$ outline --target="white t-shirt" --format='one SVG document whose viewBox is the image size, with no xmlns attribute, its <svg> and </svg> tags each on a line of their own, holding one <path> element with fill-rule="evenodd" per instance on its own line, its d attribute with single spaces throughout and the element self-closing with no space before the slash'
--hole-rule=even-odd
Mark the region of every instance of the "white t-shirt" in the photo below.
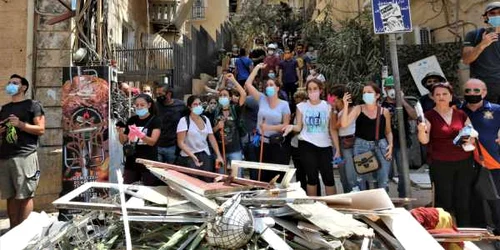
<svg viewBox="0 0 500 250">
<path fill-rule="evenodd" d="M 204 127 L 201 131 L 194 121 L 189 117 L 190 121 L 189 131 L 188 129 L 185 117 L 182 117 L 179 122 L 177 128 L 177 133 L 187 131 L 187 133 L 185 137 L 184 142 L 189 149 L 193 153 L 198 153 L 204 151 L 210 156 L 209 144 L 208 146 L 207 137 L 209 134 L 213 134 L 212 128 L 208 118 L 205 117 L 206 122 Z M 181 156 L 189 156 L 182 150 L 180 153 Z"/>
<path fill-rule="evenodd" d="M 354 119 L 348 126 L 343 128 L 339 128 L 339 136 L 344 137 L 342 136 L 347 136 L 352 135 L 355 133 L 356 127 L 356 123 Z M 341 118 L 343 111 L 342 109 L 339 113 L 338 111 L 338 119 L 342 119 Z"/>
<path fill-rule="evenodd" d="M 331 110 L 331 106 L 327 102 L 322 100 L 318 105 L 312 105 L 309 100 L 307 102 L 303 102 L 297 105 L 297 109 L 302 113 L 302 119 L 303 127 L 300 133 L 299 139 L 306 141 L 318 147 L 329 147 L 332 145 L 331 138 L 329 132 L 329 126 Z"/>
</svg>

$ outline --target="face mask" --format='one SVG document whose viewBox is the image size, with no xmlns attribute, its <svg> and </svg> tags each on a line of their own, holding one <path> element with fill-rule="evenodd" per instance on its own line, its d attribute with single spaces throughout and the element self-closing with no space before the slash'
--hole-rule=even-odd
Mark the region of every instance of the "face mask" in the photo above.
<svg viewBox="0 0 500 250">
<path fill-rule="evenodd" d="M 19 90 L 19 85 L 14 84 L 10 83 L 6 86 L 6 88 L 5 89 L 7 94 L 11 96 L 13 96 L 17 94 Z"/>
<path fill-rule="evenodd" d="M 275 79 L 276 78 L 276 74 L 274 73 L 268 73 L 268 77 L 271 79 Z"/>
<path fill-rule="evenodd" d="M 269 50 L 268 53 L 268 55 L 274 55 L 274 51 L 273 50 Z"/>
<path fill-rule="evenodd" d="M 466 102 L 472 104 L 476 104 L 482 101 L 483 99 L 481 95 L 464 95 L 464 98 Z"/>
<path fill-rule="evenodd" d="M 203 112 L 204 111 L 202 106 L 199 105 L 199 106 L 194 107 L 192 110 L 193 113 L 197 115 L 201 115 Z"/>
<path fill-rule="evenodd" d="M 397 96 L 396 95 L 395 89 L 391 89 L 387 91 L 387 94 L 389 98 L 393 99 Z"/>
<path fill-rule="evenodd" d="M 310 70 L 310 74 L 315 75 L 317 73 L 316 70 L 312 69 Z"/>
<path fill-rule="evenodd" d="M 491 17 L 488 17 L 488 23 L 494 27 L 500 27 L 500 16 L 495 16 Z"/>
<path fill-rule="evenodd" d="M 164 95 L 160 96 L 157 97 L 157 101 L 161 103 L 165 102 L 166 98 L 166 96 L 162 96 Z"/>
<path fill-rule="evenodd" d="M 229 105 L 229 98 L 227 97 L 220 97 L 218 101 L 220 105 L 224 106 L 222 107 Z"/>
<path fill-rule="evenodd" d="M 136 115 L 138 115 L 139 117 L 146 116 L 144 115 L 148 114 L 148 109 L 146 108 L 142 109 L 136 109 L 135 111 Z"/>
<path fill-rule="evenodd" d="M 275 92 L 275 88 L 271 86 L 267 87 L 266 88 L 266 95 L 269 97 L 271 97 L 275 95 L 276 94 Z"/>
<path fill-rule="evenodd" d="M 374 104 L 376 100 L 375 99 L 375 93 L 364 93 L 363 96 L 363 100 L 365 103 L 366 104 Z"/>
<path fill-rule="evenodd" d="M 320 91 L 312 91 L 314 92 L 310 92 L 309 91 L 308 96 L 311 101 L 315 101 L 319 100 L 320 96 Z"/>
</svg>

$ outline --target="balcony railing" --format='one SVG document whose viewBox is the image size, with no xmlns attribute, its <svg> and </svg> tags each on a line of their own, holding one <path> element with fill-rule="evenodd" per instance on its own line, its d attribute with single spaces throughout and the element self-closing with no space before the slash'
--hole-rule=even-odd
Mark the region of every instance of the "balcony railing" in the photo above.
<svg viewBox="0 0 500 250">
<path fill-rule="evenodd" d="M 162 1 L 156 0 L 158 1 L 151 1 L 150 4 L 150 22 L 154 24 L 160 24 L 167 25 L 171 24 L 174 20 L 176 14 L 177 8 L 177 1 L 173 0 L 169 1 Z"/>
<path fill-rule="evenodd" d="M 205 19 L 205 7 L 201 6 L 193 6 L 192 9 L 192 19 L 195 20 Z"/>
<path fill-rule="evenodd" d="M 143 48 L 129 49 L 116 49 L 114 52 L 114 58 L 116 59 L 119 69 L 125 73 L 131 73 L 142 74 L 146 72 L 158 72 L 165 71 L 173 69 L 173 49 L 165 47 L 166 48 L 153 48 L 147 49 Z"/>
</svg>

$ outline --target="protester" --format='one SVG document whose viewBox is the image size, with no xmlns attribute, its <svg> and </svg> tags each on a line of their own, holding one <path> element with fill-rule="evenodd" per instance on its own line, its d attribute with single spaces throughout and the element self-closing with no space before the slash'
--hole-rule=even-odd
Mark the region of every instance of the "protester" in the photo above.
<svg viewBox="0 0 500 250">
<path fill-rule="evenodd" d="M 299 87 L 304 87 L 303 84 L 304 84 L 303 79 L 307 79 L 305 78 L 309 75 L 309 71 L 311 64 L 311 59 L 306 55 L 305 51 L 304 44 L 300 43 L 298 43 L 294 51 L 294 57 L 297 62 L 299 70 L 300 70 L 299 83 Z"/>
<path fill-rule="evenodd" d="M 401 175 L 403 172 L 403 165 L 399 134 L 399 123 L 396 111 L 396 93 L 394 87 L 394 81 L 392 76 L 385 79 L 384 85 L 384 89 L 387 94 L 386 98 L 382 102 L 382 107 L 386 108 L 389 112 L 391 116 L 391 120 L 393 139 L 393 155 L 392 157 L 396 165 L 397 173 L 399 174 L 398 185 L 398 194 L 400 198 L 406 197 L 405 182 Z M 405 131 L 406 148 L 405 149 L 408 156 L 409 150 L 407 150 L 411 147 L 410 128 L 409 120 L 415 120 L 417 116 L 415 109 L 405 100 L 403 92 L 401 91 L 403 111 L 403 120 Z M 409 159 L 408 162 L 409 165 Z"/>
<path fill-rule="evenodd" d="M 354 154 L 353 150 L 355 138 L 356 124 L 354 120 L 345 127 L 341 127 L 341 119 L 344 107 L 343 98 L 348 91 L 347 86 L 340 84 L 332 86 L 332 95 L 335 100 L 333 104 L 334 106 L 334 113 L 337 113 L 337 120 L 335 127 L 338 131 L 340 151 L 343 161 L 339 166 L 339 174 L 344 193 L 348 193 L 355 189 L 359 190 L 358 177 L 354 167 L 353 154 Z M 352 107 L 348 107 L 349 112 L 352 112 Z"/>
<path fill-rule="evenodd" d="M 11 229 L 22 223 L 26 219 L 33 210 L 33 198 L 39 182 L 40 171 L 37 154 L 39 136 L 43 135 L 45 131 L 45 112 L 40 102 L 26 98 L 26 93 L 29 88 L 29 83 L 27 79 L 16 74 L 11 76 L 5 89 L 6 94 L 10 96 L 10 102 L 3 106 L 0 111 L 0 188 L 1 198 L 7 200 L 7 216 L 8 214 Z"/>
<path fill-rule="evenodd" d="M 276 45 L 272 43 L 268 45 L 267 50 L 267 55 L 264 59 L 263 62 L 266 66 L 266 67 L 262 72 L 263 76 L 269 76 L 269 72 L 273 71 L 274 73 L 278 72 L 279 68 L 280 60 L 276 53 L 277 47 Z M 275 76 L 271 78 L 276 78 L 276 74 Z"/>
<path fill-rule="evenodd" d="M 242 137 L 241 141 L 243 146 L 243 150 L 244 156 L 245 161 L 259 162 L 258 147 L 260 145 L 254 145 L 253 142 L 255 136 L 257 132 L 257 122 L 258 118 L 259 104 L 258 100 L 254 99 L 252 95 L 248 94 L 248 88 L 245 87 L 247 94 L 244 106 L 242 108 L 242 117 L 247 134 Z M 254 180 L 258 178 L 257 172 L 250 168 L 250 178 Z"/>
<path fill-rule="evenodd" d="M 465 64 L 470 64 L 470 73 L 471 77 L 480 79 L 485 82 L 488 89 L 488 94 L 485 98 L 490 102 L 500 104 L 500 44 L 499 40 L 500 28 L 500 2 L 492 2 L 487 5 L 483 14 L 484 21 L 488 27 L 476 29 L 467 33 L 464 40 L 464 47 L 462 53 L 462 59 Z"/>
<path fill-rule="evenodd" d="M 300 155 L 298 136 L 300 135 L 297 133 L 294 134 L 291 140 L 291 156 L 294 166 L 296 169 L 296 174 L 295 172 L 296 180 L 300 183 L 303 190 L 307 190 L 307 177 L 304 165 L 303 167 L 300 160 L 301 153 Z M 295 103 L 299 104 L 307 101 L 307 92 L 300 90 L 295 93 L 294 98 Z M 297 123 L 296 116 L 296 112 L 291 114 L 291 119 L 295 125 Z"/>
<path fill-rule="evenodd" d="M 181 150 L 179 159 L 177 164 L 191 168 L 199 169 L 212 172 L 219 169 L 223 161 L 217 142 L 213 134 L 211 124 L 207 117 L 203 116 L 203 109 L 199 96 L 193 95 L 187 99 L 187 105 L 190 111 L 189 115 L 185 116 L 181 118 L 177 127 L 177 142 L 178 146 Z M 216 155 L 215 166 L 212 160 L 208 142 L 209 141 Z M 202 180 L 209 181 L 213 181 L 209 178 L 201 178 Z"/>
<path fill-rule="evenodd" d="M 470 225 L 470 198 L 474 174 L 471 152 L 467 152 L 459 145 L 455 145 L 453 141 L 463 127 L 471 123 L 467 116 L 463 111 L 451 108 L 450 103 L 452 100 L 453 89 L 449 83 L 436 83 L 431 90 L 431 94 L 436 103 L 435 107 L 425 113 L 425 122 L 421 122 L 418 126 L 418 139 L 423 144 L 428 144 L 429 150 L 429 157 L 431 158 L 430 171 L 431 180 L 434 185 L 434 193 L 435 207 L 441 207 L 447 211 L 455 215 L 458 227 L 465 227 Z"/>
<path fill-rule="evenodd" d="M 233 160 L 243 160 L 241 141 L 241 137 L 246 134 L 243 121 L 241 117 L 241 106 L 245 105 L 246 97 L 246 92 L 234 78 L 233 74 L 228 74 L 224 77 L 235 85 L 240 97 L 237 104 L 230 101 L 234 94 L 223 86 L 219 93 L 218 104 L 215 109 L 214 116 L 212 124 L 214 124 L 213 131 L 218 143 L 219 149 L 222 149 L 224 159 L 229 167 Z M 242 177 L 242 170 L 237 176 Z M 223 172 L 223 167 L 218 172 Z"/>
<path fill-rule="evenodd" d="M 320 172 L 325 188 L 326 195 L 332 195 L 336 193 L 332 164 L 333 157 L 332 144 L 336 147 L 336 158 L 340 155 L 337 132 L 334 128 L 334 124 L 332 121 L 332 112 L 331 107 L 327 102 L 319 99 L 324 90 L 324 86 L 322 82 L 316 79 L 311 79 L 306 85 L 309 100 L 297 105 L 296 117 L 297 125 L 289 125 L 283 128 L 285 136 L 292 131 L 300 133 L 299 138 L 300 162 L 302 166 L 308 166 L 303 168 L 307 176 L 307 187 L 306 191 L 309 196 L 315 196 L 317 193 L 319 179 L 318 175 Z"/>
<path fill-rule="evenodd" d="M 433 85 L 437 83 L 442 83 L 446 82 L 446 78 L 439 73 L 437 72 L 428 72 L 425 76 L 421 81 L 422 86 L 424 86 L 427 90 L 431 90 Z M 426 112 L 434 108 L 436 104 L 435 103 L 430 94 L 426 94 L 421 97 L 419 101 L 421 105 L 424 112 Z M 460 104 L 460 100 L 454 96 L 453 95 L 451 105 L 454 106 L 459 106 Z"/>
<path fill-rule="evenodd" d="M 255 41 L 255 45 L 250 54 L 249 57 L 252 61 L 254 65 L 256 65 L 262 63 L 263 63 L 264 60 L 266 56 L 266 48 L 265 48 L 263 40 L 260 38 L 256 38 Z"/>
<path fill-rule="evenodd" d="M 280 81 L 288 97 L 292 97 L 297 90 L 298 86 L 298 81 L 302 79 L 297 61 L 293 58 L 290 50 L 286 49 L 285 51 L 284 58 L 280 63 L 280 68 L 279 73 Z M 293 100 L 291 100 L 290 109 L 294 112 L 295 106 Z"/>
<path fill-rule="evenodd" d="M 381 89 L 373 83 L 368 83 L 363 89 L 363 100 L 365 104 L 355 106 L 349 113 L 349 105 L 351 101 L 351 94 L 345 93 L 343 99 L 344 108 L 341 120 L 341 127 L 346 127 L 355 120 L 356 123 L 354 151 L 354 155 L 358 155 L 370 151 L 375 151 L 377 158 L 380 164 L 380 168 L 372 174 L 365 174 L 360 176 L 362 180 L 360 184 L 360 190 L 370 189 L 370 186 L 366 186 L 367 182 L 371 182 L 372 177 L 376 178 L 376 187 L 388 190 L 388 176 L 391 164 L 393 148 L 393 136 L 391 130 L 391 118 L 388 110 L 379 106 L 378 102 L 381 96 Z M 379 127 L 378 142 L 376 132 L 377 114 L 379 114 Z"/>
<path fill-rule="evenodd" d="M 253 69 L 253 64 L 252 60 L 249 59 L 244 48 L 241 48 L 239 54 L 239 58 L 235 61 L 236 71 L 235 75 L 237 76 L 237 79 L 240 84 L 241 85 L 245 84 L 246 80 L 247 80 L 250 73 Z"/>
<path fill-rule="evenodd" d="M 252 97 L 256 100 L 258 100 L 259 106 L 257 128 L 260 140 L 263 140 L 263 144 L 261 150 L 263 154 L 261 157 L 263 162 L 269 163 L 286 164 L 288 165 L 290 159 L 289 152 L 289 148 L 286 144 L 283 136 L 281 132 L 284 127 L 290 123 L 290 110 L 287 102 L 279 99 L 277 94 L 279 91 L 281 86 L 279 82 L 270 79 L 266 81 L 265 95 L 258 91 L 252 84 L 259 71 L 267 65 L 259 64 L 254 69 L 247 80 L 245 86 Z M 280 173 L 274 171 L 262 171 L 262 176 L 261 180 L 265 181 L 269 181 Z"/>
<path fill-rule="evenodd" d="M 143 165 L 135 162 L 137 158 L 140 158 L 157 161 L 158 157 L 158 153 L 156 145 L 161 133 L 161 121 L 156 115 L 156 108 L 153 100 L 149 95 L 141 94 L 134 99 L 135 115 L 129 118 L 125 128 L 118 127 L 120 143 L 130 145 L 134 148 L 134 152 L 130 155 L 126 156 L 125 167 L 123 175 L 125 184 L 129 184 L 140 181 L 147 186 L 153 186 L 164 185 L 164 183 L 156 177 Z"/>
<path fill-rule="evenodd" d="M 230 62 L 228 68 L 228 72 L 230 73 L 234 73 L 235 75 L 236 67 L 236 60 L 238 59 L 239 55 L 239 49 L 237 45 L 235 43 L 232 47 L 232 50 L 230 58 Z"/>
<path fill-rule="evenodd" d="M 140 93 L 139 89 L 134 87 L 130 87 L 127 83 L 123 82 L 118 82 L 118 87 L 122 94 L 128 97 L 129 96 L 135 97 L 136 96 L 140 94 Z"/>
<path fill-rule="evenodd" d="M 323 74 L 320 73 L 318 69 L 316 64 L 312 64 L 310 67 L 309 74 L 306 79 L 306 81 L 310 81 L 312 79 L 316 79 L 323 83 L 323 85 L 326 81 L 326 79 Z"/>
<path fill-rule="evenodd" d="M 145 94 L 150 95 L 148 96 L 153 97 L 151 87 L 151 86 L 146 84 L 142 86 L 142 93 Z"/>
<path fill-rule="evenodd" d="M 489 171 L 495 183 L 497 192 L 500 194 L 500 105 L 491 103 L 483 99 L 488 95 L 488 90 L 485 83 L 478 79 L 469 79 L 464 86 L 464 96 L 465 102 L 461 105 L 460 109 L 464 111 L 468 116 L 472 124 L 479 134 L 479 143 L 476 147 L 481 147 L 481 151 L 477 150 L 474 155 L 476 170 L 479 171 L 483 164 Z M 485 213 L 482 204 L 481 194 L 473 194 L 473 209 L 478 207 L 478 211 L 472 211 L 472 221 L 480 224 L 472 226 L 486 227 L 485 218 Z M 500 235 L 500 200 L 496 199 L 487 199 L 494 225 L 494 231 L 495 235 Z M 478 199 L 474 200 L 475 196 Z"/>
<path fill-rule="evenodd" d="M 173 98 L 173 90 L 166 84 L 156 87 L 156 95 L 157 99 L 156 105 L 158 112 L 158 117 L 161 122 L 161 133 L 157 143 L 158 151 L 158 161 L 173 164 L 177 158 L 176 152 L 178 152 L 177 144 L 176 133 L 178 123 L 181 118 L 182 117 L 189 112 L 183 101 Z"/>
</svg>

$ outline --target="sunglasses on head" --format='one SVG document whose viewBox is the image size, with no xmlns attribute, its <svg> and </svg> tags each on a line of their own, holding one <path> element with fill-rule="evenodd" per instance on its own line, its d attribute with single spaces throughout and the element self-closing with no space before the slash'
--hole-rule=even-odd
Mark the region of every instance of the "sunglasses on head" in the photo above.
<svg viewBox="0 0 500 250">
<path fill-rule="evenodd" d="M 478 94 L 481 92 L 481 89 L 477 88 L 467 88 L 463 91 L 467 94 L 473 93 Z"/>
</svg>

